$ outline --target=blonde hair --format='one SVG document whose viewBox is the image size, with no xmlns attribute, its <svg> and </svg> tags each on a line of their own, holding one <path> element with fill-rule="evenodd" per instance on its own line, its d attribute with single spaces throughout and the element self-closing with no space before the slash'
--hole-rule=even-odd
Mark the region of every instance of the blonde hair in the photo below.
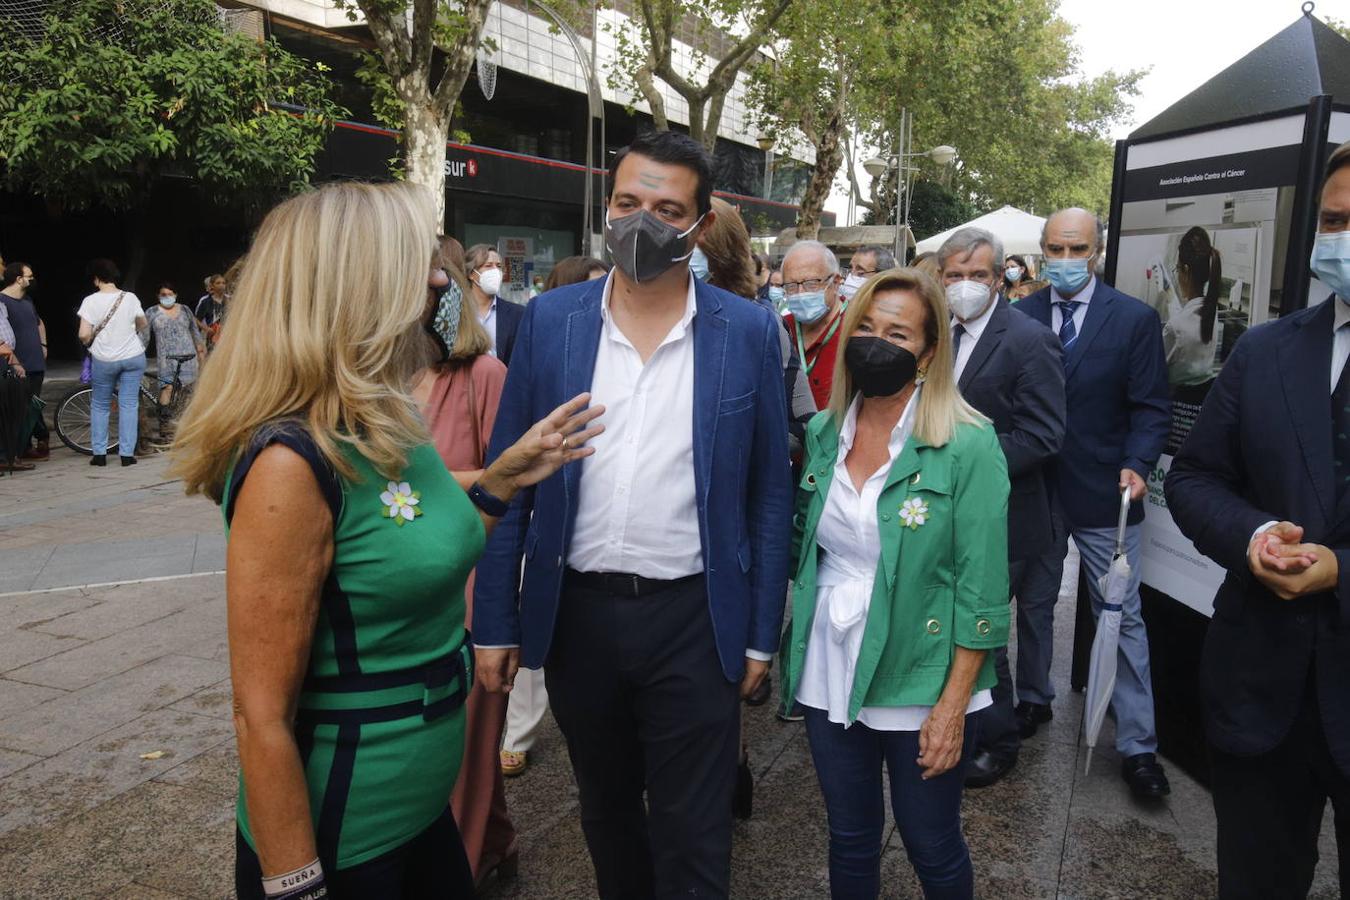
<svg viewBox="0 0 1350 900">
<path fill-rule="evenodd" d="M 957 425 L 963 423 L 979 424 L 988 421 L 960 396 L 953 372 L 953 359 L 949 330 L 950 315 L 944 295 L 933 278 L 915 267 L 893 269 L 873 275 L 850 300 L 841 325 L 841 340 L 845 342 L 853 334 L 879 294 L 894 291 L 911 292 L 923 301 L 926 313 L 924 329 L 925 349 L 934 351 L 926 369 L 922 370 L 924 377 L 913 432 L 921 440 L 933 447 L 944 446 L 953 436 Z M 836 355 L 832 386 L 828 407 L 838 423 L 842 423 L 857 391 L 845 362 L 846 354 L 841 352 Z"/>
<path fill-rule="evenodd" d="M 373 185 L 342 181 L 283 201 L 266 216 L 256 235 L 231 302 L 231 324 L 202 372 L 175 439 L 174 473 L 183 478 L 188 494 L 203 493 L 220 503 L 228 470 L 259 428 L 281 418 L 301 420 L 329 464 L 345 479 L 357 476 L 341 448 L 352 447 L 385 477 L 395 478 L 406 464 L 407 450 L 429 438 L 408 392 L 412 376 L 426 360 L 421 323 L 427 308 L 427 275 L 435 237 L 433 204 L 426 189 L 406 183 Z"/>
</svg>

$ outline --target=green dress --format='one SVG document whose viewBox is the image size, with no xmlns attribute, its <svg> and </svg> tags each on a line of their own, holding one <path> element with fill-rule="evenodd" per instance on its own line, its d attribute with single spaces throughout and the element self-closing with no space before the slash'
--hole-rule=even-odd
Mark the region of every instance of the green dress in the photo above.
<svg viewBox="0 0 1350 900">
<path fill-rule="evenodd" d="M 311 813 L 322 862 L 334 870 L 349 867 L 391 852 L 426 829 L 446 810 L 463 754 L 465 713 L 463 707 L 471 681 L 471 651 L 465 629 L 465 582 L 484 549 L 485 535 L 480 516 L 429 443 L 413 449 L 398 483 L 386 480 L 356 451 L 345 451 L 358 476 L 350 481 L 337 477 L 301 426 L 288 422 L 261 430 L 226 481 L 224 509 L 228 529 L 234 497 L 258 454 L 271 443 L 285 444 L 307 460 L 327 498 L 334 521 L 335 559 L 324 587 L 305 684 L 298 705 L 296 737 L 308 780 Z M 241 774 L 236 820 L 244 839 L 256 850 L 249 824 Z"/>
</svg>

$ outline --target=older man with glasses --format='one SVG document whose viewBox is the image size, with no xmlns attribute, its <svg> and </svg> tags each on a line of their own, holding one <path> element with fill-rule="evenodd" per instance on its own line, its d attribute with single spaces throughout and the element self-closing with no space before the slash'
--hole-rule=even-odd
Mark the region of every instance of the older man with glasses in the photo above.
<svg viewBox="0 0 1350 900">
<path fill-rule="evenodd" d="M 839 332 L 846 301 L 840 295 L 840 269 L 838 259 L 828 247 L 819 241 L 805 240 L 793 244 L 784 257 L 781 269 L 788 313 L 785 318 L 796 345 L 798 356 L 807 374 L 817 409 L 823 409 L 827 406 L 832 384 L 832 375 L 841 338 Z"/>
</svg>

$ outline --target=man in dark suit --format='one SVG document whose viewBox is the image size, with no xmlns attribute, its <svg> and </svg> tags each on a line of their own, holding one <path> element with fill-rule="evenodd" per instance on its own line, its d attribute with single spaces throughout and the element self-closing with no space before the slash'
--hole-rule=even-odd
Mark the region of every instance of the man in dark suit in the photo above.
<svg viewBox="0 0 1350 900">
<path fill-rule="evenodd" d="M 477 244 L 465 251 L 466 274 L 470 285 L 469 296 L 464 299 L 472 301 L 479 321 L 493 342 L 493 354 L 505 365 L 509 365 L 519 327 L 524 315 L 524 306 L 499 297 L 504 275 L 504 261 L 492 244 Z"/>
<path fill-rule="evenodd" d="M 1211 750 L 1213 799 L 1217 817 L 1220 898 L 1290 898 L 1307 896 L 1318 857 L 1318 839 L 1327 799 L 1334 801 L 1342 896 L 1350 894 L 1350 368 L 1345 361 L 1350 355 L 1350 142 L 1332 154 L 1324 184 L 1312 270 L 1335 295 L 1317 305 L 1252 329 L 1239 340 L 1223 367 L 1165 480 L 1166 503 L 1182 532 L 1229 573 L 1217 594 L 1200 664 L 1205 727 Z"/>
<path fill-rule="evenodd" d="M 953 357 L 958 386 L 964 398 L 993 422 L 1006 458 L 1011 486 L 1008 507 L 1010 597 L 1018 594 L 1028 559 L 1045 552 L 1051 545 L 1051 514 L 1044 470 L 1060 449 L 1065 430 L 1065 390 L 1061 346 L 1055 334 L 1011 306 L 998 292 L 1002 271 L 1003 245 L 994 234 L 979 228 L 963 228 L 952 235 L 937 252 L 948 304 L 952 312 Z M 1016 765 L 1021 741 L 1006 647 L 994 651 L 998 683 L 993 691 L 993 705 L 981 711 L 976 750 L 966 770 L 966 786 L 981 787 L 995 783 Z"/>
<path fill-rule="evenodd" d="M 1104 603 L 1097 581 L 1111 565 L 1123 492 L 1128 491 L 1131 502 L 1124 548 L 1134 576 L 1123 601 L 1117 677 L 1111 704 L 1116 723 L 1116 746 L 1122 757 L 1122 775 L 1137 798 L 1160 798 L 1171 790 L 1158 760 L 1148 643 L 1139 594 L 1141 502 L 1148 474 L 1160 456 L 1170 429 L 1170 407 L 1160 319 L 1149 306 L 1098 281 L 1092 273 L 1101 252 L 1101 226 L 1094 215 L 1078 208 L 1053 213 L 1042 231 L 1043 274 L 1051 285 L 1021 301 L 1017 308 L 1057 333 L 1064 350 L 1067 431 L 1052 473 L 1052 546 L 1029 564 L 1018 601 L 1017 711 L 1024 739 L 1052 717 L 1050 670 L 1053 641 L 1053 617 L 1069 535 L 1074 538 L 1089 585 L 1094 616 Z"/>
<path fill-rule="evenodd" d="M 520 496 L 495 531 L 477 571 L 473 631 L 479 675 L 488 690 L 510 689 L 518 665 L 544 669 L 552 709 L 565 737 L 579 788 L 582 823 L 603 899 L 677 896 L 726 897 L 729 891 L 732 797 L 740 746 L 739 699 L 753 693 L 778 645 L 787 581 L 792 498 L 779 322 L 771 311 L 692 278 L 687 262 L 701 229 L 711 224 L 712 161 L 697 142 L 676 132 L 642 134 L 613 161 L 605 237 L 616 264 L 608 278 L 557 289 L 528 306 L 516 342 L 490 446 L 494 458 L 539 419 L 534 410 L 587 391 L 604 409 L 605 432 L 587 443 L 596 453 Z"/>
</svg>

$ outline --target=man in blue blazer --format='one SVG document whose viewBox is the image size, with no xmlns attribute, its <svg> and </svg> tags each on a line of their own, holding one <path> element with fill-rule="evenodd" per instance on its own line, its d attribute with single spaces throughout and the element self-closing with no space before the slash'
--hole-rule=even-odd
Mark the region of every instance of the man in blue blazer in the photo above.
<svg viewBox="0 0 1350 900">
<path fill-rule="evenodd" d="M 1173 462 L 1164 486 L 1169 509 L 1182 532 L 1229 573 L 1217 594 L 1201 660 L 1204 725 L 1211 751 L 1213 800 L 1217 817 L 1219 896 L 1225 900 L 1307 896 L 1318 858 L 1318 840 L 1328 797 L 1334 802 L 1342 897 L 1350 893 L 1350 365 L 1350 142 L 1333 152 L 1323 189 L 1312 269 L 1335 295 L 1317 305 L 1252 329 L 1238 341 L 1207 397 L 1194 426 Z"/>
<path fill-rule="evenodd" d="M 1054 605 L 1059 591 L 1068 536 L 1072 535 L 1088 578 L 1094 614 L 1099 613 L 1103 601 L 1097 584 L 1112 560 L 1122 492 L 1129 490 L 1131 502 L 1125 546 L 1133 577 L 1123 604 L 1117 677 L 1111 705 L 1117 725 L 1116 746 L 1122 757 L 1122 775 L 1138 798 L 1160 798 L 1171 790 L 1158 760 L 1148 641 L 1139 598 L 1140 532 L 1147 475 L 1160 457 L 1170 430 L 1170 407 L 1160 319 L 1151 308 L 1097 280 L 1092 272 L 1101 252 L 1101 226 L 1095 216 L 1082 209 L 1065 209 L 1048 218 L 1042 234 L 1043 272 L 1051 286 L 1023 299 L 1017 308 L 1058 334 L 1065 354 L 1066 428 L 1063 446 L 1052 470 L 1052 548 L 1030 563 L 1018 600 L 1017 712 L 1025 738 L 1052 717 L 1050 704 L 1055 694 L 1050 681 Z"/>
<path fill-rule="evenodd" d="M 998 237 L 982 228 L 961 228 L 936 251 L 952 321 L 954 373 L 962 396 L 993 423 L 1006 460 L 1010 486 L 1008 505 L 1009 583 L 1012 597 L 1020 592 L 1028 561 L 1045 553 L 1052 543 L 1051 506 L 1044 472 L 1060 450 L 1065 430 L 1065 386 L 1062 350 L 1056 334 L 1010 305 L 997 291 L 1002 282 L 1003 245 Z M 975 751 L 966 767 L 965 782 L 968 787 L 988 787 L 1004 777 L 1016 765 L 1021 743 L 1006 646 L 993 651 L 998 682 L 992 693 L 993 705 L 980 712 Z"/>
<path fill-rule="evenodd" d="M 792 498 L 779 324 L 766 308 L 693 279 L 686 263 L 701 229 L 711 224 L 712 163 L 700 144 L 681 134 L 661 132 L 641 135 L 614 159 L 605 236 L 616 265 L 607 278 L 551 291 L 529 304 L 519 330 L 490 446 L 494 458 L 562 399 L 589 391 L 593 403 L 603 405 L 605 432 L 589 442 L 595 455 L 564 469 L 518 499 L 495 531 L 477 571 L 473 629 L 479 676 L 488 690 L 510 689 L 518 665 L 544 668 L 551 707 L 565 737 L 579 787 L 582 821 L 601 897 L 728 896 L 732 801 L 739 747 L 739 700 L 757 687 L 778 644 L 788 572 Z"/>
</svg>

